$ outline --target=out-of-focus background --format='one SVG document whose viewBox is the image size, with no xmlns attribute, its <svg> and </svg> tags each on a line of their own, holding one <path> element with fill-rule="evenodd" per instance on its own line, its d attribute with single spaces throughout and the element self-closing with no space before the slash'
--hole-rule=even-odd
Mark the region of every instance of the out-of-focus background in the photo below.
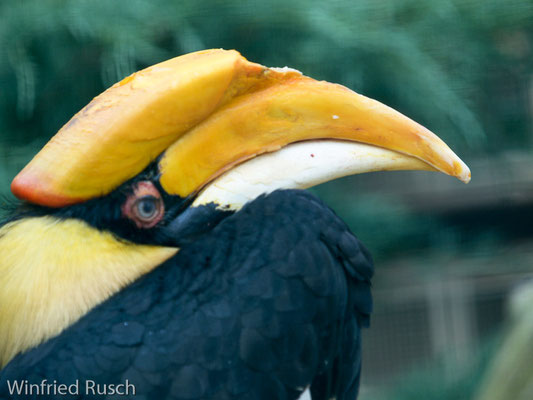
<svg viewBox="0 0 533 400">
<path fill-rule="evenodd" d="M 493 395 L 499 387 L 505 394 L 495 399 L 516 399 L 524 393 L 519 380 L 532 391 L 533 362 L 515 368 L 511 354 L 523 354 L 533 348 L 533 335 L 513 336 L 515 330 L 533 311 L 533 296 L 526 297 L 533 273 L 533 8 L 532 0 L 373 0 L 177 1 L 38 0 L 0 2 L 0 193 L 9 196 L 9 180 L 68 119 L 101 91 L 136 70 L 171 57 L 206 48 L 235 48 L 251 60 L 270 66 L 291 66 L 314 78 L 336 82 L 388 104 L 433 130 L 450 145 L 472 169 L 472 182 L 466 186 L 444 175 L 426 172 L 377 173 L 347 178 L 314 189 L 344 219 L 375 256 L 375 310 L 371 329 L 365 332 L 361 399 L 468 399 Z"/>
</svg>

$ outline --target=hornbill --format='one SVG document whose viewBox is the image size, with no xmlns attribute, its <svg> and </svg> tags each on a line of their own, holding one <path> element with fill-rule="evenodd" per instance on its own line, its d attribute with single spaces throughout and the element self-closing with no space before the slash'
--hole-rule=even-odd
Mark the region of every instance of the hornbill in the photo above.
<svg viewBox="0 0 533 400">
<path fill-rule="evenodd" d="M 127 381 L 138 399 L 299 399 L 355 399 L 361 374 L 361 328 L 368 325 L 372 306 L 369 282 L 373 273 L 372 257 L 346 226 L 324 203 L 301 189 L 342 176 L 377 170 L 435 170 L 469 181 L 469 168 L 433 133 L 393 109 L 339 85 L 311 79 L 290 68 L 269 68 L 248 61 L 236 51 L 208 50 L 177 57 L 132 74 L 99 95 L 69 121 L 13 180 L 11 190 L 22 201 L 0 229 L 0 383 L 0 398 L 30 398 L 64 398 L 67 384 L 72 398 L 121 395 Z"/>
</svg>

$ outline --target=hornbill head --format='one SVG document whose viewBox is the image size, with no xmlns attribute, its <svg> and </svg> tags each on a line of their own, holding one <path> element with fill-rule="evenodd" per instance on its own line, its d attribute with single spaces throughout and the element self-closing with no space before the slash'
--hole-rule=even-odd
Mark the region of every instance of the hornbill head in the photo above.
<svg viewBox="0 0 533 400">
<path fill-rule="evenodd" d="M 13 180 L 11 191 L 23 201 L 15 215 L 0 228 L 0 367 L 16 355 L 56 335 L 96 306 L 144 274 L 148 273 L 229 214 L 237 212 L 247 202 L 278 189 L 305 188 L 345 175 L 381 170 L 428 170 L 444 172 L 466 182 L 471 178 L 469 168 L 433 133 L 395 110 L 337 84 L 314 80 L 288 68 L 268 68 L 248 61 L 235 51 L 208 50 L 177 57 L 132 74 L 99 95 L 69 121 Z"/>
</svg>

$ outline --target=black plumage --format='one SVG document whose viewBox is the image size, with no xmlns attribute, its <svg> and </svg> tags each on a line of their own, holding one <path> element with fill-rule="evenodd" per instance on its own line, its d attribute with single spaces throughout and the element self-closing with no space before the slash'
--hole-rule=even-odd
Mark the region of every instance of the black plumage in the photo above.
<svg viewBox="0 0 533 400">
<path fill-rule="evenodd" d="M 317 198 L 303 191 L 286 190 L 259 197 L 235 213 L 221 213 L 211 208 L 214 222 L 206 229 L 194 231 L 194 240 L 175 237 L 181 249 L 175 256 L 92 310 L 76 323 L 51 340 L 13 359 L 0 374 L 0 398 L 9 398 L 6 381 L 24 380 L 39 383 L 44 379 L 68 384 L 79 380 L 82 388 L 86 380 L 117 384 L 127 380 L 135 386 L 136 399 L 255 399 L 282 400 L 297 399 L 310 384 L 313 400 L 336 398 L 354 400 L 358 390 L 361 364 L 360 329 L 367 325 L 372 307 L 370 284 L 373 269 L 370 255 L 339 218 Z M 167 220 L 166 242 L 171 228 L 182 225 Z M 58 395 L 62 400 L 70 396 Z"/>
</svg>

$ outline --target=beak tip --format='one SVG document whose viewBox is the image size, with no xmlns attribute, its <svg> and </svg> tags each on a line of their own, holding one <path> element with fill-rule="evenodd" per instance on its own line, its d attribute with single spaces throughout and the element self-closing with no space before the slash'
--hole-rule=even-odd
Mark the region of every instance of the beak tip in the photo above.
<svg viewBox="0 0 533 400">
<path fill-rule="evenodd" d="M 467 165 L 464 162 L 460 161 L 455 163 L 454 168 L 455 172 L 455 176 L 464 183 L 467 184 L 470 182 L 471 178 L 471 172 Z"/>
</svg>

